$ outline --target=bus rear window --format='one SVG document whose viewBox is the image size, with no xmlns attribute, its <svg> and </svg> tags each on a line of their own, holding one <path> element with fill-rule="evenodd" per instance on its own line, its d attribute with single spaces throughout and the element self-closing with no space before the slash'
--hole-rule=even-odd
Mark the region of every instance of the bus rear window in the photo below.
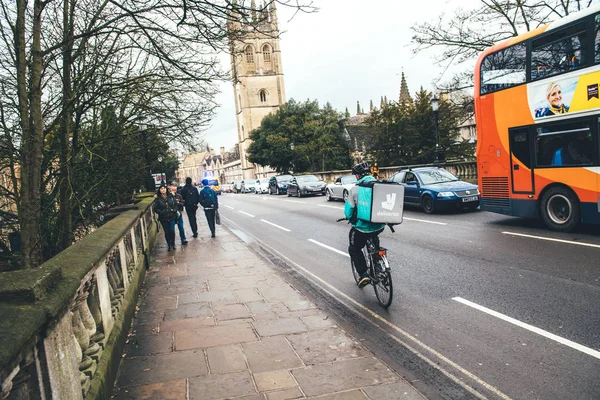
<svg viewBox="0 0 600 400">
<path fill-rule="evenodd" d="M 503 89 L 521 84 L 526 82 L 526 43 L 520 43 L 515 45 L 488 55 L 483 61 L 481 67 L 481 95 Z"/>
</svg>

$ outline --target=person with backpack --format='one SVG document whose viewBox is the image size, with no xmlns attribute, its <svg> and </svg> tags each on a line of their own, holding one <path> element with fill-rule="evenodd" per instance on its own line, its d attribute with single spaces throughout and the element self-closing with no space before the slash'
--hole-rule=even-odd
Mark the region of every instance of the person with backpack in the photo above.
<svg viewBox="0 0 600 400">
<path fill-rule="evenodd" d="M 211 233 L 211 237 L 214 238 L 215 236 L 215 219 L 218 208 L 218 199 L 216 194 L 213 189 L 208 186 L 208 179 L 202 180 L 203 188 L 199 194 L 199 201 L 204 210 L 205 214 Z"/>
<path fill-rule="evenodd" d="M 196 212 L 198 208 L 199 198 L 199 193 L 197 188 L 192 185 L 192 179 L 189 177 L 187 177 L 185 186 L 181 189 L 181 195 L 184 200 L 184 205 L 188 218 L 191 230 L 192 230 L 194 239 L 198 237 L 197 228 Z"/>
<path fill-rule="evenodd" d="M 358 218 L 358 215 L 364 215 L 370 213 L 373 200 L 371 188 L 360 186 L 377 180 L 370 175 L 370 170 L 366 161 L 353 166 L 352 172 L 357 178 L 356 186 L 352 188 L 345 204 L 344 212 L 352 227 L 349 233 L 349 244 L 348 251 L 353 265 L 360 277 L 358 285 L 361 289 L 370 283 L 370 279 L 368 274 L 366 261 L 362 250 L 365 246 L 369 237 L 372 237 L 377 247 L 379 247 L 379 240 L 378 235 L 385 229 L 385 224 L 378 224 Z M 367 210 L 358 210 L 363 207 Z"/>
</svg>

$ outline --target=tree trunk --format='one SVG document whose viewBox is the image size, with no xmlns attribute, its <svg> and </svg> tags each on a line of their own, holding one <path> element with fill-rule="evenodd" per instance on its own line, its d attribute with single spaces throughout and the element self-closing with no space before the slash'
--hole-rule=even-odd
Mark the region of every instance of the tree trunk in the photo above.
<svg viewBox="0 0 600 400">
<path fill-rule="evenodd" d="M 73 35 L 72 4 L 72 0 L 63 0 L 63 38 L 64 42 L 63 51 L 63 75 L 62 79 L 63 91 L 61 117 L 61 125 L 59 133 L 60 153 L 59 151 L 60 169 L 60 176 L 59 180 L 60 190 L 59 198 L 60 212 L 60 249 L 63 250 L 70 246 L 73 241 L 72 210 L 71 198 L 72 196 L 71 177 L 70 142 L 70 136 L 73 126 L 72 122 L 73 118 L 73 104 L 72 81 L 71 77 L 72 69 Z"/>
<path fill-rule="evenodd" d="M 43 141 L 42 99 L 41 77 L 43 66 L 43 55 L 41 49 L 41 16 L 43 8 L 43 0 L 34 0 L 34 10 L 32 22 L 32 47 L 31 68 L 29 76 L 29 104 L 23 102 L 21 88 L 19 95 L 22 127 L 26 127 L 23 132 L 23 139 L 21 189 L 21 204 L 19 218 L 21 227 L 23 268 L 34 268 L 40 265 L 41 258 L 40 206 L 41 194 L 41 172 Z M 17 35 L 19 35 L 19 51 L 23 51 L 23 63 L 17 61 L 17 70 L 24 80 L 27 74 L 24 50 L 24 29 L 26 0 L 17 0 L 18 8 L 18 14 L 24 13 L 16 18 L 24 23 L 20 33 L 17 28 Z M 29 116 L 24 116 L 22 111 L 28 108 Z"/>
</svg>

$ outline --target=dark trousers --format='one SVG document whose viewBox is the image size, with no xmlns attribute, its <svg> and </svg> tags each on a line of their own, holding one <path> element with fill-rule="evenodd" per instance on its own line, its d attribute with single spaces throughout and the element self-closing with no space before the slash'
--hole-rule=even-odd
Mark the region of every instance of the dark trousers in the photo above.
<svg viewBox="0 0 600 400">
<path fill-rule="evenodd" d="M 196 211 L 198 207 L 197 205 L 186 205 L 185 208 L 188 218 L 191 230 L 194 235 L 197 233 L 198 227 L 197 229 Z"/>
<path fill-rule="evenodd" d="M 216 210 L 214 209 L 204 209 L 204 211 L 210 230 L 212 235 L 215 235 L 215 220 Z"/>
<path fill-rule="evenodd" d="M 166 242 L 170 246 L 174 246 L 175 240 L 175 233 L 172 227 L 171 221 L 165 220 L 160 220 L 164 233 Z"/>
<path fill-rule="evenodd" d="M 349 244 L 348 251 L 353 265 L 359 275 L 361 276 L 367 273 L 367 264 L 362 249 L 364 248 L 369 237 L 373 237 L 376 248 L 379 248 L 380 243 L 378 236 L 383 230 L 370 233 L 364 233 L 354 228 L 352 228 L 349 233 Z"/>
</svg>

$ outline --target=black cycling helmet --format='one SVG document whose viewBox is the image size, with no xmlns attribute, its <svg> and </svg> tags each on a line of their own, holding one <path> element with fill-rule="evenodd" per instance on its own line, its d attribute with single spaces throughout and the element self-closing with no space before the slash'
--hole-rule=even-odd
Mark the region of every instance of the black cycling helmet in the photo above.
<svg viewBox="0 0 600 400">
<path fill-rule="evenodd" d="M 357 175 L 363 176 L 369 174 L 370 172 L 369 165 L 365 162 L 363 162 L 356 165 L 352 168 L 352 174 Z"/>
</svg>

